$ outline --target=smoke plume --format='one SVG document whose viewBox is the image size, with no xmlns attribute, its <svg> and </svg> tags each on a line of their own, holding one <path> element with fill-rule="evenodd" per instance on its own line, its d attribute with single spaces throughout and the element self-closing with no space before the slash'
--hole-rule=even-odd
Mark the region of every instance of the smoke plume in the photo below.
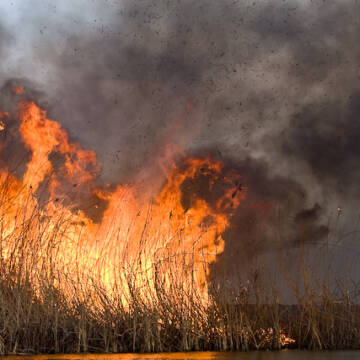
<svg viewBox="0 0 360 360">
<path fill-rule="evenodd" d="M 321 2 L 301 1 L 189 1 L 134 1 L 78 2 L 73 6 L 70 1 L 17 1 L 13 7 L 2 5 L 7 17 L 1 20 L 0 33 L 1 77 L 4 83 L 0 105 L 13 111 L 14 100 L 9 90 L 16 82 L 25 86 L 26 96 L 35 99 L 48 110 L 49 117 L 60 122 L 74 140 L 95 151 L 102 166 L 100 181 L 104 183 L 128 183 L 135 179 L 145 184 L 163 181 L 159 164 L 173 157 L 175 150 L 169 154 L 169 144 L 190 155 L 210 154 L 223 161 L 229 171 L 239 171 L 248 194 L 247 199 L 232 217 L 230 230 L 224 235 L 226 246 L 217 266 L 223 263 L 239 264 L 239 258 L 249 261 L 258 255 L 279 247 L 295 247 L 305 243 L 318 243 L 327 238 L 332 226 L 328 219 L 341 207 L 346 231 L 353 230 L 358 206 L 360 172 L 357 168 L 360 158 L 360 111 L 359 64 L 360 48 L 357 36 L 360 30 L 359 3 L 350 0 Z M 16 134 L 15 123 L 7 128 L 12 139 L 2 153 L 1 161 L 19 164 L 16 170 L 21 177 L 21 160 L 29 156 Z M 212 197 L 204 179 L 186 185 L 183 202 L 184 206 L 192 199 L 185 191 L 197 191 L 208 200 Z"/>
</svg>

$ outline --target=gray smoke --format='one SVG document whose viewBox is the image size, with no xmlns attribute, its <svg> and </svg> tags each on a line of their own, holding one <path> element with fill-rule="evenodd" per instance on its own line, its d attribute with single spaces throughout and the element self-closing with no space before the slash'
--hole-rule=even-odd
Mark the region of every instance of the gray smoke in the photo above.
<svg viewBox="0 0 360 360">
<path fill-rule="evenodd" d="M 248 200 L 234 215 L 231 228 L 225 236 L 226 249 L 222 259 L 252 259 L 256 254 L 268 252 L 280 240 L 280 246 L 291 247 L 304 243 L 316 243 L 328 238 L 334 224 L 327 219 L 338 216 L 337 208 L 342 207 L 344 232 L 356 230 L 360 174 L 357 168 L 360 158 L 360 123 L 359 66 L 360 46 L 357 38 L 360 28 L 358 2 L 349 0 L 320 2 L 300 1 L 154 1 L 133 0 L 97 2 L 35 1 L 13 2 L 13 8 L 2 5 L 5 16 L 1 20 L 0 35 L 1 75 L 5 82 L 9 77 L 28 83 L 28 90 L 47 109 L 50 117 L 62 123 L 73 139 L 96 152 L 103 167 L 100 179 L 105 182 L 131 182 L 134 178 L 153 183 L 160 173 L 159 164 L 167 144 L 172 143 L 191 155 L 212 154 L 226 163 L 228 167 L 240 171 L 248 188 Z M 268 203 L 266 212 L 260 207 L 260 203 Z"/>
</svg>

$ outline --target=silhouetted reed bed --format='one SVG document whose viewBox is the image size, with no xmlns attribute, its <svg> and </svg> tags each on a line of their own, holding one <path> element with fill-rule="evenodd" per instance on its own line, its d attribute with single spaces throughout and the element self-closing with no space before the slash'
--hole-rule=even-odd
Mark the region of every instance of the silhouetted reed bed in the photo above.
<svg viewBox="0 0 360 360">
<path fill-rule="evenodd" d="M 172 277 L 169 273 L 167 283 L 162 276 L 161 258 L 153 262 L 151 272 L 153 276 L 151 282 L 142 281 L 139 285 L 137 272 L 142 270 L 137 263 L 126 269 L 115 269 L 123 276 L 122 281 L 115 284 L 110 295 L 101 282 L 99 273 L 103 265 L 98 263 L 90 273 L 82 271 L 81 263 L 59 265 L 62 245 L 67 234 L 64 230 L 71 219 L 58 214 L 56 219 L 43 218 L 39 209 L 34 209 L 24 217 L 17 216 L 15 230 L 9 233 L 6 229 L 5 217 L 0 221 L 1 249 L 0 278 L 0 354 L 29 353 L 129 352 L 162 352 L 200 350 L 229 350 L 280 349 L 284 347 L 307 349 L 360 349 L 360 311 L 356 284 L 339 286 L 335 290 L 325 281 L 312 281 L 312 272 L 304 264 L 297 274 L 296 281 L 289 279 L 285 281 L 296 300 L 296 305 L 280 305 L 285 300 L 280 297 L 276 283 L 259 276 L 250 277 L 244 285 L 237 284 L 236 289 L 224 291 L 221 286 L 209 285 L 209 298 L 205 299 L 202 290 L 184 283 L 181 273 L 190 269 L 181 269 Z"/>
</svg>

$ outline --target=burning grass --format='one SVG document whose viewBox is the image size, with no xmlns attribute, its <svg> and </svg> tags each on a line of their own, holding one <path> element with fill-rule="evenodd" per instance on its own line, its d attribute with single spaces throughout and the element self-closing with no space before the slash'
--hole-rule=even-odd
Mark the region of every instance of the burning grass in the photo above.
<svg viewBox="0 0 360 360">
<path fill-rule="evenodd" d="M 173 258 L 160 254 L 144 267 L 141 261 L 147 250 L 139 245 L 136 260 L 123 254 L 121 267 L 113 267 L 111 289 L 104 281 L 105 261 L 110 258 L 111 249 L 102 249 L 102 261 L 91 261 L 91 270 L 83 265 L 83 258 L 92 256 L 81 241 L 69 244 L 68 236 L 75 231 L 72 219 L 63 214 L 58 214 L 52 218 L 44 218 L 41 209 L 33 208 L 30 213 L 25 209 L 15 211 L 16 225 L 12 232 L 6 231 L 5 216 L 0 217 L 1 228 L 0 307 L 0 350 L 1 354 L 22 353 L 130 352 L 156 352 L 169 351 L 279 349 L 285 347 L 296 347 L 310 349 L 360 349 L 360 308 L 356 302 L 356 293 L 346 290 L 336 293 L 324 284 L 317 284 L 316 291 L 310 284 L 309 272 L 303 266 L 301 280 L 292 284 L 298 306 L 281 305 L 275 284 L 264 284 L 258 275 L 237 290 L 231 292 L 209 285 L 206 295 L 196 282 L 196 277 L 189 277 L 189 272 L 196 271 L 196 267 L 189 268 L 188 252 Z M 77 256 L 64 257 L 63 245 L 72 246 L 71 252 Z M 7 189 L 3 188 L 2 195 L 4 200 Z"/>
<path fill-rule="evenodd" d="M 15 115 L 3 112 L 0 117 L 4 136 L 0 151 L 9 151 L 7 136 L 25 147 L 28 160 L 20 175 L 7 164 L 1 164 L 0 180 L 0 353 L 153 352 L 172 351 L 278 349 L 285 347 L 316 349 L 360 348 L 360 313 L 356 292 L 334 290 L 332 286 L 313 281 L 306 266 L 302 266 L 301 280 L 293 282 L 286 277 L 298 305 L 294 306 L 281 305 L 276 284 L 259 275 L 244 284 L 232 282 L 231 290 L 216 286 L 223 281 L 209 281 L 210 269 L 224 250 L 225 243 L 222 235 L 229 226 L 234 211 L 246 197 L 246 186 L 242 185 L 240 175 L 225 169 L 222 163 L 211 158 L 183 158 L 181 167 L 170 162 L 163 165 L 166 181 L 150 200 L 141 201 L 134 186 L 98 187 L 95 180 L 99 170 L 95 154 L 70 141 L 67 133 L 33 102 L 22 100 Z M 22 97 L 23 91 L 14 93 Z"/>
</svg>

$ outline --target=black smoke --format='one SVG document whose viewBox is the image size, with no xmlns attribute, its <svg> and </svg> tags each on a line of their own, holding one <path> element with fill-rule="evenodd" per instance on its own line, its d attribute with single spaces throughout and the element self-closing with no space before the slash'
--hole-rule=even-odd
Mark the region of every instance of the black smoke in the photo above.
<svg viewBox="0 0 360 360">
<path fill-rule="evenodd" d="M 359 4 L 352 0 L 319 2 L 289 1 L 147 1 L 135 0 L 89 5 L 93 12 L 67 12 L 51 7 L 24 7 L 25 21 L 31 22 L 28 40 L 34 45 L 30 56 L 22 61 L 45 69 L 41 79 L 35 78 L 25 67 L 15 77 L 31 82 L 33 88 L 41 89 L 40 102 L 45 105 L 50 117 L 62 123 L 69 131 L 72 138 L 96 152 L 103 167 L 101 178 L 104 182 L 131 182 L 134 178 L 153 185 L 161 173 L 158 160 L 169 142 L 173 143 L 190 155 L 210 153 L 241 173 L 248 188 L 248 200 L 242 204 L 232 219 L 232 226 L 224 236 L 227 245 L 216 266 L 229 262 L 239 266 L 259 255 L 280 247 L 295 247 L 305 243 L 318 243 L 327 239 L 334 224 L 327 219 L 337 215 L 337 208 L 341 207 L 346 218 L 344 232 L 353 229 L 358 207 L 360 173 L 357 167 L 360 155 L 360 125 L 359 66 L 360 46 L 357 38 L 360 28 L 358 18 Z M 4 23 L 1 31 L 0 48 L 6 49 L 22 39 Z M 189 185 L 204 196 L 209 196 L 207 187 L 201 182 Z M 2 77 L 15 76 L 7 73 L 8 57 L 0 50 L 3 59 Z M 188 207 L 190 199 L 183 199 Z"/>
</svg>

